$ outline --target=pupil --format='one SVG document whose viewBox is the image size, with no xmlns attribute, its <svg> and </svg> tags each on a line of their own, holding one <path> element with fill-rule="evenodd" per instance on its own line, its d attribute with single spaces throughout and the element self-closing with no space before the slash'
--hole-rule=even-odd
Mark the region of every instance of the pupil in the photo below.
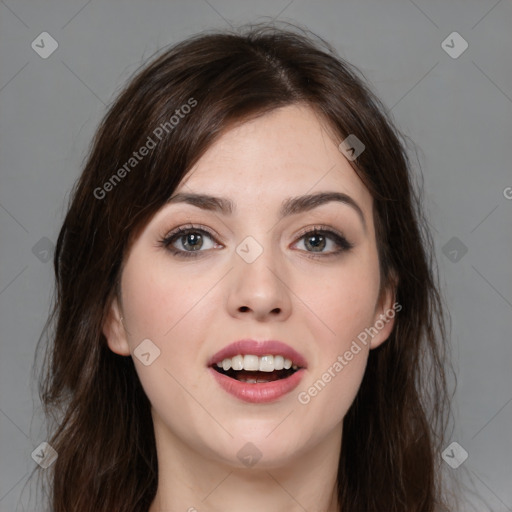
<svg viewBox="0 0 512 512">
<path fill-rule="evenodd" d="M 198 234 L 191 233 L 185 236 L 185 241 L 184 246 L 193 249 L 191 250 L 196 250 L 200 248 L 202 244 L 202 235 Z"/>
<path fill-rule="evenodd" d="M 321 249 L 325 248 L 325 237 L 321 235 L 312 235 L 307 238 L 306 246 L 307 244 L 315 250 L 318 249 L 322 250 Z"/>
</svg>

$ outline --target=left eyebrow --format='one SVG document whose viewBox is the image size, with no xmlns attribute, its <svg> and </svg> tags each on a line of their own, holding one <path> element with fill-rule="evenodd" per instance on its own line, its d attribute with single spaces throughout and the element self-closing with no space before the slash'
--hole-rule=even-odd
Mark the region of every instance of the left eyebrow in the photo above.
<svg viewBox="0 0 512 512">
<path fill-rule="evenodd" d="M 349 206 L 357 213 L 361 220 L 364 228 L 366 231 L 366 220 L 362 210 L 355 200 L 350 196 L 344 193 L 338 192 L 319 192 L 319 193 L 304 195 L 295 197 L 291 197 L 283 201 L 279 213 L 279 220 L 287 216 L 298 214 L 308 211 L 333 201 L 340 202 Z M 171 204 L 178 203 L 186 203 L 205 210 L 214 211 L 227 215 L 232 214 L 236 209 L 235 205 L 232 200 L 224 197 L 218 197 L 204 194 L 188 193 L 178 193 L 168 199 L 167 203 Z"/>
<path fill-rule="evenodd" d="M 319 193 L 306 195 L 290 198 L 283 202 L 280 212 L 280 218 L 291 215 L 309 211 L 324 204 L 335 201 L 340 202 L 349 206 L 356 211 L 362 222 L 364 228 L 366 231 L 366 220 L 362 210 L 355 200 L 350 196 L 346 194 L 338 192 L 321 192 Z"/>
</svg>

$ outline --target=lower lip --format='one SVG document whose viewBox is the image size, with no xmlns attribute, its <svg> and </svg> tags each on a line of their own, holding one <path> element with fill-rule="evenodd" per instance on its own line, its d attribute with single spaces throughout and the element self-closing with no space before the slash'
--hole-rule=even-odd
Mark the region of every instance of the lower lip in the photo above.
<svg viewBox="0 0 512 512">
<path fill-rule="evenodd" d="M 218 372 L 210 366 L 209 370 L 222 388 L 227 392 L 239 399 L 246 402 L 253 403 L 266 403 L 274 401 L 289 393 L 299 385 L 304 373 L 304 369 L 298 370 L 289 377 L 271 382 L 265 383 L 247 383 L 236 380 Z"/>
</svg>

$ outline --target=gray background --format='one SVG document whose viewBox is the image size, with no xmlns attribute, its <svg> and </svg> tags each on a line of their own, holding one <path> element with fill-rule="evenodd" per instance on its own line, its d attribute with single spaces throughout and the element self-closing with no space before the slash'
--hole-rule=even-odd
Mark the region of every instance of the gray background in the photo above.
<svg viewBox="0 0 512 512">
<path fill-rule="evenodd" d="M 0 304 L 1 325 L 0 364 L 0 511 L 14 511 L 34 463 L 30 454 L 44 439 L 31 376 L 34 349 L 46 319 L 53 283 L 51 249 L 57 238 L 69 192 L 79 174 L 90 140 L 105 110 L 132 72 L 157 49 L 202 30 L 261 20 L 262 16 L 303 24 L 332 43 L 344 57 L 361 70 L 393 116 L 401 130 L 418 145 L 412 161 L 424 173 L 427 213 L 432 225 L 443 289 L 453 319 L 452 340 L 458 387 L 455 402 L 455 428 L 453 437 L 470 455 L 458 469 L 445 468 L 462 476 L 473 491 L 466 490 L 464 510 L 501 511 L 512 511 L 512 401 L 511 342 L 512 294 L 511 247 L 512 177 L 510 159 L 512 124 L 512 5 L 510 1 L 482 0 L 318 1 L 288 0 L 255 2 L 219 0 L 167 1 L 52 0 L 48 1 L 0 0 L 0 109 L 1 150 L 0 227 L 1 231 Z M 30 45 L 45 30 L 60 44 L 51 56 L 43 60 Z M 455 30 L 470 44 L 458 58 L 452 58 L 440 44 Z"/>
</svg>

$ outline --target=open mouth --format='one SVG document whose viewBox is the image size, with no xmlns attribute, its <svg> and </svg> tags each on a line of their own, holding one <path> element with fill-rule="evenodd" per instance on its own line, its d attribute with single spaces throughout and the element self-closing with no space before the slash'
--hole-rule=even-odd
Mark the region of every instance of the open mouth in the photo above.
<svg viewBox="0 0 512 512">
<path fill-rule="evenodd" d="M 208 369 L 222 389 L 239 400 L 247 403 L 260 404 L 274 402 L 291 393 L 300 383 L 307 368 L 307 362 L 303 356 L 285 344 L 276 341 L 268 342 L 263 345 L 249 340 L 244 342 L 237 342 L 220 351 L 211 358 L 207 364 Z"/>
<path fill-rule="evenodd" d="M 240 382 L 254 384 L 271 382 L 286 379 L 302 368 L 283 356 L 266 355 L 261 357 L 254 355 L 238 355 L 232 358 L 227 358 L 210 366 L 219 373 Z"/>
</svg>

